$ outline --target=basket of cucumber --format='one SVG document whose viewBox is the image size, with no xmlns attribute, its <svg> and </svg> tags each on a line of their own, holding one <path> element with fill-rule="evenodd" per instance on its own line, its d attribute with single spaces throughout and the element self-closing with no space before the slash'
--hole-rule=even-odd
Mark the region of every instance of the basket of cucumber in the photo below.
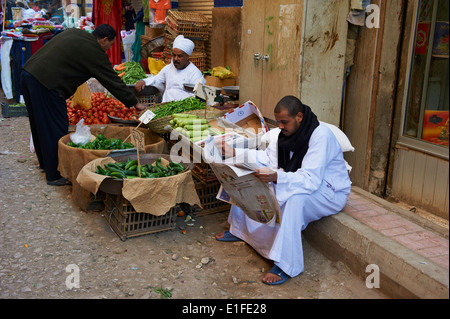
<svg viewBox="0 0 450 319">
<path fill-rule="evenodd" d="M 225 115 L 226 111 L 217 109 L 209 106 L 206 106 L 204 102 L 194 97 L 190 97 L 179 101 L 173 101 L 159 104 L 153 107 L 147 108 L 157 115 L 146 125 L 154 132 L 159 134 L 168 133 L 164 128 L 169 125 L 171 120 L 173 120 L 173 115 L 182 113 L 197 116 L 198 118 L 211 119 Z"/>
<path fill-rule="evenodd" d="M 205 139 L 209 135 L 218 135 L 222 134 L 222 132 L 213 127 L 209 124 L 210 120 L 205 118 L 200 118 L 194 114 L 182 113 L 180 114 L 174 114 L 173 119 L 169 121 L 170 126 L 174 129 L 179 133 L 187 137 L 194 143 L 201 140 Z"/>
</svg>

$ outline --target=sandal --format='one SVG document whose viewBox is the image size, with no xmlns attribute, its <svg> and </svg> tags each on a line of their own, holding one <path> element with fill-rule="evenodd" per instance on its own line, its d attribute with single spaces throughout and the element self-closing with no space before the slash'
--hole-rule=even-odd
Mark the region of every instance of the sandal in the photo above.
<svg viewBox="0 0 450 319">
<path fill-rule="evenodd" d="M 289 279 L 289 276 L 282 270 L 278 267 L 279 266 L 274 265 L 269 272 L 278 276 L 282 279 L 281 280 L 274 282 L 270 283 L 266 282 L 263 281 L 264 284 L 271 285 L 279 285 L 283 283 Z"/>
<path fill-rule="evenodd" d="M 241 239 L 235 236 L 228 231 L 225 231 L 224 233 L 224 237 L 222 238 L 216 238 L 217 241 L 230 242 L 235 242 L 242 241 Z"/>
<path fill-rule="evenodd" d="M 47 184 L 53 186 L 69 186 L 73 184 L 67 179 L 62 177 L 56 180 L 50 181 L 47 180 Z"/>
</svg>

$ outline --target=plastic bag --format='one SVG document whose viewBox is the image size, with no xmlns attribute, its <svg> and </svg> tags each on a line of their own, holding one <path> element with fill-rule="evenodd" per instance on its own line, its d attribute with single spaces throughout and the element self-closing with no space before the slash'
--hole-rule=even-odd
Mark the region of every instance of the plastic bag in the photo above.
<svg viewBox="0 0 450 319">
<path fill-rule="evenodd" d="M 166 64 L 163 60 L 160 60 L 150 57 L 148 59 L 148 67 L 151 75 L 157 75 Z"/>
<path fill-rule="evenodd" d="M 87 82 L 85 82 L 77 88 L 72 100 L 73 105 L 77 105 L 85 109 L 90 109 L 92 108 L 91 99 L 91 92 L 87 84 Z"/>
<path fill-rule="evenodd" d="M 125 58 L 126 62 L 129 62 L 133 60 L 134 53 L 133 52 L 132 47 L 135 41 L 136 36 L 135 31 L 134 29 L 130 34 L 126 34 L 122 39 L 123 46 L 124 50 Z"/>
<path fill-rule="evenodd" d="M 217 77 L 221 79 L 226 79 L 234 77 L 234 75 L 232 71 L 227 68 L 220 66 L 212 68 L 212 72 L 211 75 Z"/>
<path fill-rule="evenodd" d="M 91 138 L 90 128 L 88 126 L 84 125 L 84 119 L 81 119 L 76 125 L 76 129 L 75 133 L 71 134 L 70 138 L 72 142 L 78 145 L 83 145 L 89 142 Z"/>
</svg>

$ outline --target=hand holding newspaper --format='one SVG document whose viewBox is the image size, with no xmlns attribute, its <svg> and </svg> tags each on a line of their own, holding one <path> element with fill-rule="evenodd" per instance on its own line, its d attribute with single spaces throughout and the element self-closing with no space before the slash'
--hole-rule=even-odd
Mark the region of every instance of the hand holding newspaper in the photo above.
<svg viewBox="0 0 450 319">
<path fill-rule="evenodd" d="M 261 168 L 257 166 L 256 161 L 246 156 L 239 158 L 235 157 L 232 149 L 227 147 L 227 158 L 224 157 L 221 150 L 217 147 L 218 139 L 224 138 L 220 136 L 217 137 L 209 136 L 205 142 L 203 153 L 204 158 L 214 172 L 221 184 L 217 197 L 219 199 L 241 208 L 248 217 L 256 221 L 263 223 L 268 223 L 275 217 L 281 218 L 280 209 L 273 188 L 272 184 L 263 182 L 254 175 L 255 171 Z M 229 147 L 235 145 L 236 139 L 231 139 L 227 141 Z"/>
</svg>

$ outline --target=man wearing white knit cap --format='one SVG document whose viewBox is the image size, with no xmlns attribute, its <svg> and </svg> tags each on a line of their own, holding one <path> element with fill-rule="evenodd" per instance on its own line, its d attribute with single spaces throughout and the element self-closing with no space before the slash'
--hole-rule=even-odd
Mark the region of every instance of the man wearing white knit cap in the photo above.
<svg viewBox="0 0 450 319">
<path fill-rule="evenodd" d="M 181 100 L 193 96 L 193 93 L 186 91 L 183 84 L 196 84 L 200 78 L 203 84 L 206 82 L 201 72 L 194 64 L 189 61 L 189 57 L 192 53 L 194 49 L 194 43 L 182 35 L 178 35 L 173 42 L 172 59 L 170 64 L 165 66 L 156 76 L 139 81 L 135 84 L 135 88 L 139 92 L 146 86 L 155 86 L 160 92 L 164 91 L 162 102 L 166 102 L 176 100 Z"/>
</svg>

